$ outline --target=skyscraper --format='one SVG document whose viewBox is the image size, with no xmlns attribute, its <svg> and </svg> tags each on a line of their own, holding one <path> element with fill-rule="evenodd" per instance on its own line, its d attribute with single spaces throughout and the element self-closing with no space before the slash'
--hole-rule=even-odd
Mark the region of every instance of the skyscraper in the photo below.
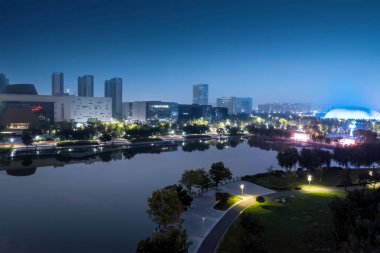
<svg viewBox="0 0 380 253">
<path fill-rule="evenodd" d="M 0 93 L 4 93 L 6 89 L 6 86 L 9 85 L 9 79 L 7 79 L 5 74 L 1 73 L 0 74 Z"/>
<path fill-rule="evenodd" d="M 94 76 L 92 75 L 86 75 L 82 76 L 79 76 L 78 79 L 78 96 L 87 97 L 94 97 Z"/>
<path fill-rule="evenodd" d="M 112 117 L 116 119 L 121 119 L 122 117 L 122 78 L 113 78 L 105 81 L 105 97 L 111 97 L 112 99 Z"/>
<path fill-rule="evenodd" d="M 193 104 L 204 105 L 208 105 L 208 84 L 197 84 L 193 85 Z"/>
<path fill-rule="evenodd" d="M 52 95 L 55 96 L 60 96 L 64 95 L 64 74 L 60 72 L 54 72 L 52 75 Z"/>
</svg>

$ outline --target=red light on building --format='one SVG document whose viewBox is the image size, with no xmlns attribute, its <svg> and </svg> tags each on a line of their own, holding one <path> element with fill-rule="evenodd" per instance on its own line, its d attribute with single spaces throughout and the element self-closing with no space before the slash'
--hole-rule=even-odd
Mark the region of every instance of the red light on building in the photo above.
<svg viewBox="0 0 380 253">
<path fill-rule="evenodd" d="M 38 112 L 42 110 L 44 108 L 40 105 L 36 105 L 38 106 L 33 106 L 32 108 L 32 112 Z"/>
</svg>

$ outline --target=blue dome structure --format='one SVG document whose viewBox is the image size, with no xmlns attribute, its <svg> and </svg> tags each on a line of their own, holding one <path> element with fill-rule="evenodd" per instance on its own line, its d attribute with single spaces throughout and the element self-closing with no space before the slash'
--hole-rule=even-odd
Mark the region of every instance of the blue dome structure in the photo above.
<svg viewBox="0 0 380 253">
<path fill-rule="evenodd" d="M 338 107 L 340 108 L 335 108 L 326 113 L 324 117 L 326 119 L 340 119 L 365 120 L 380 120 L 380 113 L 371 109 L 367 108 L 359 107 Z"/>
</svg>

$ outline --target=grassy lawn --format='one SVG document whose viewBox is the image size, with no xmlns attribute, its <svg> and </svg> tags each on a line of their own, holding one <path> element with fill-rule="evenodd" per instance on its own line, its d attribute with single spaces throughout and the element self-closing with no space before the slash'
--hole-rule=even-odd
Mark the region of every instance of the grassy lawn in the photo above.
<svg viewBox="0 0 380 253">
<path fill-rule="evenodd" d="M 334 252 L 334 239 L 332 219 L 330 212 L 328 208 L 328 204 L 334 196 L 344 197 L 344 191 L 336 191 L 320 190 L 316 187 L 311 187 L 310 193 L 297 195 L 294 198 L 288 196 L 286 204 L 278 203 L 273 200 L 268 199 L 262 204 L 255 204 L 244 211 L 251 212 L 257 216 L 264 227 L 264 231 L 263 235 L 266 249 L 268 253 L 276 253 L 280 252 L 285 253 Z M 220 245 L 217 253 L 237 253 L 241 252 L 241 241 L 244 231 L 239 222 L 238 218 L 230 228 Z"/>
<path fill-rule="evenodd" d="M 214 209 L 223 211 L 226 210 L 233 205 L 243 199 L 242 198 L 242 197 L 238 195 L 231 195 L 227 203 L 222 203 L 218 202 L 214 207 Z"/>
<path fill-rule="evenodd" d="M 265 173 L 257 174 L 253 176 L 246 176 L 245 180 L 253 183 L 258 184 L 271 189 L 278 190 L 288 190 L 300 185 L 308 183 L 307 178 L 308 173 L 304 172 L 293 172 L 294 178 L 290 179 L 284 173 L 274 172 L 272 173 Z M 346 171 L 342 169 L 324 169 L 323 173 L 318 174 L 314 172 L 310 172 L 313 178 L 311 183 L 314 185 L 331 186 L 336 186 L 341 184 L 343 178 Z M 368 174 L 369 169 L 350 169 L 351 175 L 352 183 L 355 184 L 359 183 L 359 174 Z"/>
</svg>

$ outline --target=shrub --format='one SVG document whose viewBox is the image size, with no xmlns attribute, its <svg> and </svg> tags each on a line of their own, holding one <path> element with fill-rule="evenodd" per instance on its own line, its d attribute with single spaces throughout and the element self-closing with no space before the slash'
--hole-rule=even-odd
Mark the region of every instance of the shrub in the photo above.
<svg viewBox="0 0 380 253">
<path fill-rule="evenodd" d="M 225 205 L 228 201 L 231 195 L 227 192 L 216 192 L 215 195 L 216 202 L 217 200 L 221 205 Z"/>
<path fill-rule="evenodd" d="M 262 196 L 257 196 L 256 199 L 257 202 L 260 203 L 260 204 L 265 202 L 265 198 Z"/>
</svg>

